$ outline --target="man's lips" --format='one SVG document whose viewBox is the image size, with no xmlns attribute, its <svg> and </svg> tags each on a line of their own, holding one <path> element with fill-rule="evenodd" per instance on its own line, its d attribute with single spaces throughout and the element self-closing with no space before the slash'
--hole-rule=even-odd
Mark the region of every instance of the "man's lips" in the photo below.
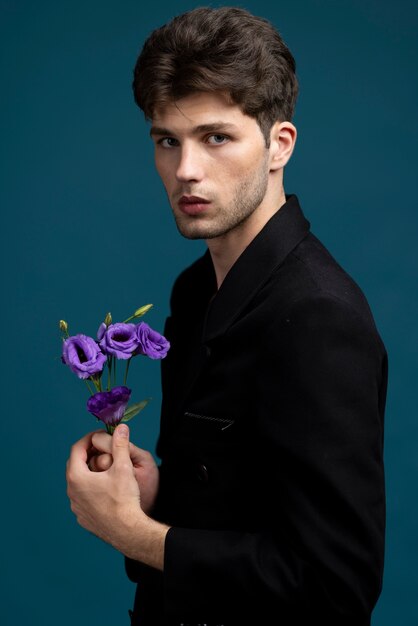
<svg viewBox="0 0 418 626">
<path fill-rule="evenodd" d="M 180 199 L 178 203 L 179 207 L 181 211 L 188 215 L 195 215 L 202 212 L 207 208 L 210 203 L 210 201 L 204 198 L 196 196 L 189 196 L 183 195 Z"/>
</svg>

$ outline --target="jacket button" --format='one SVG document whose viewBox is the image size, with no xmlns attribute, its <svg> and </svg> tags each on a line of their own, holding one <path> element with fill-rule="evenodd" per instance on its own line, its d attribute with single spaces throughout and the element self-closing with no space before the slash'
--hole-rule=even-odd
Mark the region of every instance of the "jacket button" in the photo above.
<svg viewBox="0 0 418 626">
<path fill-rule="evenodd" d="M 209 475 L 207 467 L 203 464 L 199 464 L 197 467 L 196 475 L 198 480 L 203 483 L 208 483 L 209 479 Z"/>
</svg>

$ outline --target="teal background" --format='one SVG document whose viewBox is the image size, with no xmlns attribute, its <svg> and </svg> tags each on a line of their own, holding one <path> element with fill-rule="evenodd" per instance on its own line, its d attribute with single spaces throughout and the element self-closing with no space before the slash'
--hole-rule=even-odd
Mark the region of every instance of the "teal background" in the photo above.
<svg viewBox="0 0 418 626">
<path fill-rule="evenodd" d="M 58 0 L 25 1 L 0 0 L 1 83 L 0 176 L 2 286 L 2 480 L 0 622 L 4 625 L 78 626 L 127 624 L 135 586 L 125 578 L 121 555 L 78 526 L 68 506 L 64 473 L 70 445 L 97 424 L 84 408 L 85 386 L 60 364 L 59 318 L 68 320 L 71 333 L 93 334 L 108 310 L 119 321 L 145 302 L 155 304 L 145 321 L 162 331 L 171 285 L 178 272 L 204 251 L 204 243 L 183 240 L 177 233 L 164 192 L 153 167 L 152 147 L 147 127 L 131 96 L 132 69 L 143 42 L 151 30 L 181 12 L 199 5 L 192 2 L 142 4 L 138 1 Z M 383 592 L 374 613 L 373 626 L 417 626 L 418 487 L 417 342 L 417 98 L 417 3 L 411 1 L 331 0 L 260 0 L 236 4 L 273 21 L 296 57 L 301 88 L 295 121 L 299 134 L 296 149 L 285 175 L 285 192 L 297 194 L 314 231 L 365 291 L 390 356 L 390 380 L 386 415 L 387 551 Z M 154 449 L 158 428 L 160 398 L 159 363 L 144 359 L 133 364 L 129 380 L 139 399 L 151 395 L 154 401 L 131 423 L 132 437 L 140 446 Z"/>
</svg>

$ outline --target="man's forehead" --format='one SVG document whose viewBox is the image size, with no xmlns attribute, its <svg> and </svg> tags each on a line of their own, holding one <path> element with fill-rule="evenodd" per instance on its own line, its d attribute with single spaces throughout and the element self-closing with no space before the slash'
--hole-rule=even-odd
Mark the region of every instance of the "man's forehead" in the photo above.
<svg viewBox="0 0 418 626">
<path fill-rule="evenodd" d="M 151 134 L 157 134 L 156 129 L 173 129 L 186 130 L 190 132 L 200 132 L 224 129 L 234 130 L 240 127 L 247 116 L 243 113 L 238 105 L 222 94 L 216 93 L 197 93 L 164 105 L 155 107 L 152 122 Z"/>
</svg>

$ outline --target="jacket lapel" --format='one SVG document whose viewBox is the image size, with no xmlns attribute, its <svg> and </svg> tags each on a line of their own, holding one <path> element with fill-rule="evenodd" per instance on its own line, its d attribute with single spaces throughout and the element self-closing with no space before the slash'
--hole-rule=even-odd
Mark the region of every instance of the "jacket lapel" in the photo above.
<svg viewBox="0 0 418 626">
<path fill-rule="evenodd" d="M 311 224 L 305 219 L 295 195 L 288 195 L 286 199 L 286 203 L 276 212 L 237 260 L 226 276 L 223 283 L 208 307 L 203 330 L 203 344 L 208 343 L 226 331 L 263 286 L 275 269 L 283 262 L 286 257 L 308 234 Z M 207 261 L 211 263 L 209 254 Z"/>
</svg>

